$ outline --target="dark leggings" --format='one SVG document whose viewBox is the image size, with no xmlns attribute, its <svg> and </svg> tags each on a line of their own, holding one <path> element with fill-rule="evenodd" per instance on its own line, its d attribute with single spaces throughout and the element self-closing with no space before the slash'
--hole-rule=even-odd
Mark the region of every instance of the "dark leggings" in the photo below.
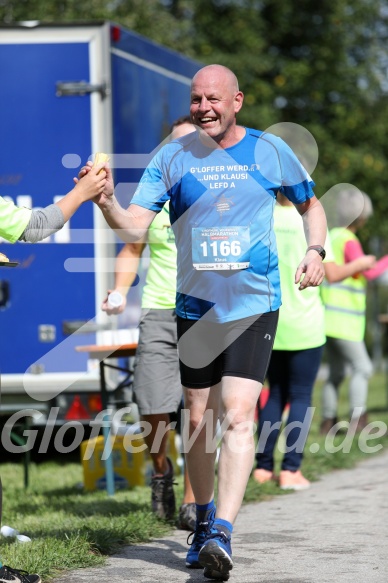
<svg viewBox="0 0 388 583">
<path fill-rule="evenodd" d="M 285 442 L 285 452 L 281 466 L 282 470 L 297 471 L 301 465 L 304 447 L 309 431 L 311 420 L 311 412 L 309 408 L 311 404 L 311 397 L 314 384 L 321 360 L 323 346 L 315 348 L 296 351 L 288 351 L 274 350 L 271 357 L 267 375 L 270 387 L 269 398 L 263 409 L 259 409 L 258 443 L 256 457 L 257 467 L 272 471 L 274 464 L 274 450 L 279 435 L 282 416 L 285 406 L 289 403 L 288 419 L 284 429 L 286 437 Z"/>
</svg>

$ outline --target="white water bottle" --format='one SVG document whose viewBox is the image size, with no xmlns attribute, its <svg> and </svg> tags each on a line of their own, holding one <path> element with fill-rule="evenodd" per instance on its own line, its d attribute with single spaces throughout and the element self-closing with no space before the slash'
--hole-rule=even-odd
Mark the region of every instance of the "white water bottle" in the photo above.
<svg viewBox="0 0 388 583">
<path fill-rule="evenodd" d="M 116 291 L 109 293 L 108 299 L 108 303 L 111 308 L 116 308 L 120 307 L 123 303 L 124 299 L 121 293 L 117 291 Z"/>
</svg>

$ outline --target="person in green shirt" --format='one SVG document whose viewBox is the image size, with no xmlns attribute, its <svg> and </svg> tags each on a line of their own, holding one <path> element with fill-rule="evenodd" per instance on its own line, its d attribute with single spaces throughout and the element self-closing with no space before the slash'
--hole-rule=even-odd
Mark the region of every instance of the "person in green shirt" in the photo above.
<svg viewBox="0 0 388 583">
<path fill-rule="evenodd" d="M 106 182 L 106 174 L 101 164 L 92 169 L 89 174 L 77 182 L 73 189 L 57 202 L 42 209 L 29 209 L 25 207 L 20 207 L 0 196 L 0 237 L 12 243 L 19 241 L 38 242 L 61 229 L 81 205 L 85 201 L 90 199 L 90 195 L 97 195 L 102 192 Z"/>
<path fill-rule="evenodd" d="M 124 297 L 121 305 L 116 308 L 109 307 L 109 294 L 102 304 L 102 309 L 109 314 L 118 314 L 124 311 L 126 304 L 126 296 L 135 279 L 143 252 L 148 244 L 150 252 L 150 261 L 142 294 L 139 342 L 135 360 L 133 392 L 142 420 L 148 423 L 151 429 L 150 435 L 143 435 L 154 466 L 154 473 L 151 480 L 151 502 L 153 512 L 161 518 L 172 519 L 175 513 L 175 501 L 172 465 L 166 453 L 168 438 L 167 431 L 160 442 L 157 446 L 155 439 L 160 424 L 169 425 L 172 416 L 177 412 L 182 400 L 182 389 L 180 380 L 175 309 L 176 301 L 176 268 L 177 254 L 174 234 L 171 227 L 168 202 L 162 210 L 155 218 L 148 230 L 147 240 L 142 243 L 126 244 L 119 253 L 117 257 L 114 289 L 108 292 L 119 292 Z M 186 469 L 185 467 L 184 497 L 179 512 L 178 527 L 189 530 L 195 531 L 196 515 L 195 501 Z M 172 127 L 171 139 L 179 138 L 194 130 L 189 117 L 185 116 L 175 121 Z"/>
<path fill-rule="evenodd" d="M 310 288 L 300 291 L 294 282 L 294 272 L 300 253 L 304 251 L 306 244 L 301 217 L 283 195 L 278 193 L 274 225 L 277 243 L 282 296 L 282 306 L 280 310 L 279 321 L 267 375 L 269 386 L 269 397 L 264 407 L 259 409 L 258 442 L 256 457 L 256 468 L 253 472 L 253 478 L 260 484 L 275 478 L 274 471 L 274 451 L 280 431 L 284 409 L 289 404 L 288 418 L 284 428 L 286 446 L 279 477 L 280 488 L 298 490 L 308 488 L 310 483 L 302 474 L 300 468 L 303 456 L 303 450 L 311 422 L 310 410 L 312 390 L 320 364 L 325 340 L 325 312 L 319 288 Z M 360 272 L 372 265 L 375 260 L 374 256 L 365 256 L 345 265 L 336 265 L 329 238 L 325 243 L 326 254 L 324 264 L 326 279 L 333 283 Z"/>
<path fill-rule="evenodd" d="M 91 195 L 97 195 L 101 193 L 106 183 L 106 175 L 102 164 L 91 170 L 88 175 L 79 180 L 71 191 L 59 201 L 42 209 L 34 210 L 18 206 L 0 196 L 0 237 L 12 243 L 19 241 L 37 242 L 60 230 L 80 206 L 84 202 L 89 199 Z M 0 583 L 41 583 L 41 577 L 36 574 L 29 574 L 25 571 L 0 564 Z M 0 479 L 0 521 L 2 512 L 2 484 Z"/>
</svg>

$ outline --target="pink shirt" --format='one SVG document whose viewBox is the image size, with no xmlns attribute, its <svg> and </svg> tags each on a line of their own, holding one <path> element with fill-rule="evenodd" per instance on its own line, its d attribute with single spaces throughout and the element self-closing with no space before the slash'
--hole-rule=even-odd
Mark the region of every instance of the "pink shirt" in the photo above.
<svg viewBox="0 0 388 583">
<path fill-rule="evenodd" d="M 350 262 L 360 257 L 365 255 L 360 242 L 355 240 L 350 240 L 346 242 L 344 251 L 345 263 Z M 384 271 L 388 269 L 388 255 L 386 255 L 378 260 L 373 268 L 370 269 L 363 272 L 363 275 L 369 280 L 373 280 L 380 276 Z"/>
</svg>

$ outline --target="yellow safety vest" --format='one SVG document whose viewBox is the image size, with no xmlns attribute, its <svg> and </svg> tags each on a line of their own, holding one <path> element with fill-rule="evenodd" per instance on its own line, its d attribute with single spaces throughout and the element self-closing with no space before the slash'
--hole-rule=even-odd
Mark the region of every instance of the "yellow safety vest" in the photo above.
<svg viewBox="0 0 388 583">
<path fill-rule="evenodd" d="M 322 298 L 325 305 L 325 332 L 326 336 L 348 340 L 357 341 L 361 341 L 364 339 L 366 316 L 365 318 L 366 304 L 366 297 L 367 279 L 361 274 L 356 277 L 349 277 L 338 283 L 330 284 L 325 280 L 321 287 Z M 345 263 L 344 252 L 347 241 L 354 240 L 359 241 L 354 233 L 345 228 L 335 228 L 330 231 L 330 235 L 334 256 L 336 263 L 342 265 Z"/>
</svg>

